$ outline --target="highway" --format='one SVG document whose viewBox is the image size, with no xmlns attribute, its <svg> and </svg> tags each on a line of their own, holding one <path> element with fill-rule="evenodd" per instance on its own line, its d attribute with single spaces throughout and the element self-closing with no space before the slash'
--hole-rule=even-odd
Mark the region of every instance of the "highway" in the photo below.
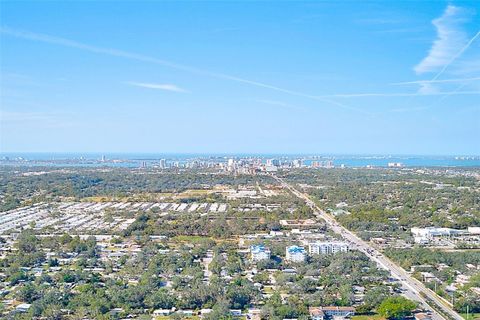
<svg viewBox="0 0 480 320">
<path fill-rule="evenodd" d="M 292 192 L 294 195 L 303 200 L 313 209 L 316 216 L 325 220 L 327 224 L 335 233 L 339 234 L 352 244 L 354 248 L 364 253 L 373 261 L 374 261 L 382 268 L 389 271 L 393 277 L 399 280 L 403 287 L 404 291 L 404 295 L 413 300 L 420 302 L 423 307 L 432 313 L 432 319 L 438 320 L 442 320 L 446 319 L 443 315 L 439 314 L 431 305 L 433 301 L 437 309 L 441 309 L 444 313 L 449 315 L 452 319 L 463 320 L 463 318 L 456 312 L 444 301 L 440 298 L 432 291 L 427 288 L 419 281 L 408 274 L 405 270 L 394 263 L 379 251 L 347 229 L 339 224 L 334 217 L 324 211 L 315 204 L 308 195 L 299 191 L 274 174 L 273 177 L 285 188 Z M 431 301 L 427 302 L 425 298 L 420 295 L 420 291 Z"/>
</svg>

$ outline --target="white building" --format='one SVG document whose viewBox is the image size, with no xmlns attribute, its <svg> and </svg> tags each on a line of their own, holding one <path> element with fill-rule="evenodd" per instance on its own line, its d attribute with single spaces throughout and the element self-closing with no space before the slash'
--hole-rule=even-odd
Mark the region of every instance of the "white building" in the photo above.
<svg viewBox="0 0 480 320">
<path fill-rule="evenodd" d="M 231 172 L 234 171 L 235 171 L 236 167 L 236 163 L 234 159 L 230 158 L 231 159 L 228 159 L 226 170 Z"/>
<path fill-rule="evenodd" d="M 167 168 L 167 164 L 166 159 L 161 159 L 159 165 L 161 169 L 163 169 Z"/>
<path fill-rule="evenodd" d="M 266 165 L 264 168 L 265 172 L 277 172 L 278 170 L 279 169 L 275 166 Z"/>
<path fill-rule="evenodd" d="M 430 242 L 436 238 L 448 238 L 462 235 L 466 235 L 468 232 L 464 230 L 460 230 L 448 228 L 442 228 L 430 227 L 423 228 L 411 227 L 411 232 L 414 237 L 414 242 L 424 244 Z"/>
<path fill-rule="evenodd" d="M 388 167 L 392 168 L 392 167 L 394 168 L 398 168 L 403 167 L 403 163 L 397 162 L 390 162 L 389 164 L 388 162 Z"/>
<path fill-rule="evenodd" d="M 480 227 L 468 227 L 468 232 L 473 235 L 477 235 L 480 234 Z"/>
<path fill-rule="evenodd" d="M 30 310 L 31 304 L 23 303 L 16 306 L 16 312 L 21 312 L 23 313 L 28 312 L 29 308 Z"/>
<path fill-rule="evenodd" d="M 259 261 L 266 260 L 270 259 L 271 253 L 271 251 L 263 245 L 253 245 L 250 247 L 251 257 L 252 261 Z"/>
<path fill-rule="evenodd" d="M 344 242 L 331 241 L 327 242 L 316 241 L 314 242 L 309 243 L 309 253 L 312 254 L 320 254 L 324 255 L 331 254 L 335 254 L 339 252 L 346 252 L 350 249 L 348 243 Z"/>
<path fill-rule="evenodd" d="M 266 161 L 266 165 L 269 166 L 274 166 L 276 167 L 280 166 L 280 161 L 277 159 L 267 159 Z"/>
<path fill-rule="evenodd" d="M 292 162 L 293 167 L 298 168 L 300 168 L 302 165 L 302 160 L 298 159 L 293 160 L 293 164 Z"/>
<path fill-rule="evenodd" d="M 286 248 L 286 259 L 287 261 L 296 262 L 304 262 L 306 258 L 306 252 L 304 248 L 302 247 L 297 246 L 293 245 L 295 246 L 290 246 Z"/>
</svg>

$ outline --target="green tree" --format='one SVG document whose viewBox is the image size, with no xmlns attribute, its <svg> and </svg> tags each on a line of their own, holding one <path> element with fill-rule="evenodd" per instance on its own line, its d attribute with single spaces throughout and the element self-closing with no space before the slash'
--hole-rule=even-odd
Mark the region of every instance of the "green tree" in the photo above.
<svg viewBox="0 0 480 320">
<path fill-rule="evenodd" d="M 384 300 L 379 306 L 377 310 L 379 314 L 389 319 L 399 319 L 404 317 L 410 315 L 417 305 L 416 303 L 408 299 L 403 297 L 398 296 L 396 297 L 389 297 Z"/>
</svg>

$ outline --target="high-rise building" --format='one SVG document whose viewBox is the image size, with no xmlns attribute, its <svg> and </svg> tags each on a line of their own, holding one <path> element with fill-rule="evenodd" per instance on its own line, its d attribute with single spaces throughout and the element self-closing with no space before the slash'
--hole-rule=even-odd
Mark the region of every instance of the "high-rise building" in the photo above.
<svg viewBox="0 0 480 320">
<path fill-rule="evenodd" d="M 231 171 L 230 172 L 235 170 L 236 166 L 235 160 L 231 158 L 232 159 L 228 159 L 227 166 L 227 171 Z"/>
<path fill-rule="evenodd" d="M 159 165 L 161 169 L 163 169 L 167 168 L 167 164 L 166 159 L 161 159 Z"/>
<path fill-rule="evenodd" d="M 302 166 L 302 160 L 298 159 L 293 160 L 293 164 L 292 162 L 294 168 L 298 168 Z"/>
<path fill-rule="evenodd" d="M 277 159 L 267 159 L 266 161 L 266 165 L 269 166 L 278 166 L 276 167 L 280 166 L 280 161 Z"/>
</svg>

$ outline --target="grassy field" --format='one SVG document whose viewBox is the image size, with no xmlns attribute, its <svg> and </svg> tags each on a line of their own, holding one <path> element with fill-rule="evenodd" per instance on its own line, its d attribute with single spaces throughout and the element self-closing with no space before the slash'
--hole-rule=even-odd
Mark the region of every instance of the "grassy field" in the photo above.
<svg viewBox="0 0 480 320">
<path fill-rule="evenodd" d="M 182 198 L 200 196 L 204 196 L 214 192 L 216 192 L 212 190 L 198 189 L 190 189 L 178 194 L 177 193 L 177 197 Z"/>
<path fill-rule="evenodd" d="M 469 314 L 468 319 L 466 314 L 461 314 L 461 315 L 464 319 L 471 320 L 479 320 L 480 318 L 480 313 L 475 313 L 477 314 Z"/>
</svg>

